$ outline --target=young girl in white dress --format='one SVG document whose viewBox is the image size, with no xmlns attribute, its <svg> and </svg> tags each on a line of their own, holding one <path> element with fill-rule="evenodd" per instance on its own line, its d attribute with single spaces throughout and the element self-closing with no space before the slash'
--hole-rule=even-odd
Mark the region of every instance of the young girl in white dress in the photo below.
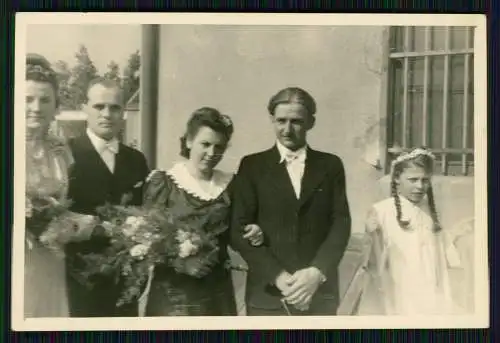
<svg viewBox="0 0 500 343">
<path fill-rule="evenodd" d="M 410 316 L 415 315 L 443 315 L 456 313 L 457 309 L 453 303 L 451 296 L 445 249 L 447 245 L 437 214 L 431 181 L 434 158 L 431 152 L 424 149 L 416 149 L 411 152 L 401 155 L 392 163 L 391 182 L 391 197 L 373 205 L 368 215 L 366 228 L 373 238 L 372 265 L 368 267 L 374 277 L 367 290 L 365 298 L 371 298 L 372 304 L 363 308 L 361 314 L 396 315 Z"/>
</svg>

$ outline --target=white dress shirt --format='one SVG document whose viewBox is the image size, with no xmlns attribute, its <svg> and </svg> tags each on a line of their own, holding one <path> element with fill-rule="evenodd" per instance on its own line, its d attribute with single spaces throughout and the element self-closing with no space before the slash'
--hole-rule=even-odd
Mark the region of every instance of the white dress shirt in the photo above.
<svg viewBox="0 0 500 343">
<path fill-rule="evenodd" d="M 115 138 L 109 141 L 107 141 L 99 137 L 93 132 L 87 128 L 86 132 L 91 142 L 98 153 L 112 174 L 114 172 L 115 164 L 115 156 L 119 150 L 119 141 Z"/>
<path fill-rule="evenodd" d="M 285 147 L 278 140 L 277 147 L 281 156 L 280 163 L 286 161 L 286 167 L 292 183 L 297 199 L 300 199 L 301 185 L 305 167 L 305 163 L 307 152 L 307 145 L 301 148 L 296 151 L 292 151 Z"/>
<path fill-rule="evenodd" d="M 286 162 L 286 167 L 292 183 L 297 199 L 301 198 L 300 197 L 302 179 L 304 174 L 306 157 L 307 157 L 307 145 L 301 148 L 296 151 L 292 151 L 287 148 L 278 141 L 276 144 L 279 151 L 281 157 L 280 159 L 280 163 Z M 319 272 L 320 279 L 320 283 L 323 283 L 327 280 L 324 274 L 316 268 L 312 267 Z"/>
</svg>

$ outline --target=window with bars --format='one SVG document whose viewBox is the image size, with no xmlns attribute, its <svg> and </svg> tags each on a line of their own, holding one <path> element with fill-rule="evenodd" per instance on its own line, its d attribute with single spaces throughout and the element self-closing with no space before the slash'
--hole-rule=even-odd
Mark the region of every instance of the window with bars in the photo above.
<svg viewBox="0 0 500 343">
<path fill-rule="evenodd" d="M 474 27 L 392 27 L 390 36 L 389 94 L 388 130 L 387 134 L 388 150 L 388 167 L 396 152 L 412 150 L 412 148 L 424 146 L 432 150 L 437 157 L 437 167 L 435 172 L 444 175 L 474 175 L 474 103 L 473 99 L 474 89 L 474 72 L 473 68 L 474 50 Z"/>
</svg>

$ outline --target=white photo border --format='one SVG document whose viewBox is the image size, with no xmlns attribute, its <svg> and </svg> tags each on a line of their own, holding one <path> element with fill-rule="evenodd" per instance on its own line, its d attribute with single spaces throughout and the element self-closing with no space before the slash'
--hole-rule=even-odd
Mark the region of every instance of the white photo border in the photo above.
<svg viewBox="0 0 500 343">
<path fill-rule="evenodd" d="M 17 331 L 89 331 L 128 330 L 201 330 L 239 329 L 343 329 L 366 328 L 485 328 L 489 326 L 488 224 L 487 179 L 487 57 L 486 15 L 477 14 L 311 14 L 173 13 L 107 13 L 21 12 L 16 14 L 15 45 L 15 61 L 14 170 L 14 201 L 12 279 L 12 330 Z M 70 24 L 78 25 L 87 24 L 172 24 L 241 25 L 284 25 L 347 26 L 475 26 L 474 68 L 475 162 L 475 211 L 476 227 L 480 229 L 475 231 L 475 264 L 476 268 L 475 293 L 476 314 L 468 316 L 431 316 L 407 318 L 379 316 L 334 316 L 322 317 L 316 316 L 294 317 L 249 317 L 245 316 L 223 317 L 94 318 L 88 319 L 73 318 L 57 319 L 25 319 L 23 313 L 24 255 L 24 218 L 25 146 L 24 99 L 24 84 L 27 25 Z"/>
</svg>

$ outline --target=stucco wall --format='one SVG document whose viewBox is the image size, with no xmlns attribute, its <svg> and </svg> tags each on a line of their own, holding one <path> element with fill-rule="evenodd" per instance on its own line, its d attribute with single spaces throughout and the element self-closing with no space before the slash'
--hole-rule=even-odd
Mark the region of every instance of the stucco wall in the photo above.
<svg viewBox="0 0 500 343">
<path fill-rule="evenodd" d="M 306 89 L 316 98 L 318 107 L 316 127 L 310 132 L 309 141 L 312 147 L 339 155 L 344 161 L 347 175 L 348 195 L 353 215 L 353 231 L 360 231 L 365 213 L 369 205 L 378 198 L 377 180 L 383 175 L 363 159 L 363 144 L 367 138 L 377 147 L 378 141 L 372 141 L 373 129 L 378 130 L 381 109 L 384 104 L 382 76 L 378 73 L 381 69 L 385 27 L 259 27 L 162 25 L 160 33 L 159 110 L 157 158 L 159 168 L 167 168 L 178 158 L 179 138 L 183 133 L 185 124 L 192 111 L 201 106 L 214 106 L 233 118 L 236 130 L 230 147 L 220 167 L 234 172 L 242 155 L 268 148 L 273 144 L 274 139 L 266 109 L 269 98 L 277 91 L 286 86 L 297 85 Z"/>
<path fill-rule="evenodd" d="M 317 126 L 310 132 L 309 142 L 312 147 L 339 155 L 345 163 L 348 196 L 353 220 L 353 233 L 362 232 L 365 215 L 370 205 L 389 194 L 389 178 L 369 164 L 377 159 L 379 150 L 384 143 L 381 139 L 386 113 L 386 85 L 383 71 L 386 64 L 387 27 L 259 27 L 162 25 L 160 32 L 160 51 L 157 162 L 158 168 L 169 168 L 178 158 L 179 138 L 183 133 L 188 116 L 199 106 L 212 106 L 231 116 L 235 125 L 235 134 L 220 168 L 229 171 L 235 171 L 242 156 L 268 148 L 275 142 L 266 110 L 267 101 L 276 91 L 287 86 L 297 85 L 306 89 L 316 98 L 318 107 Z M 474 183 L 471 177 L 436 177 L 435 182 L 435 195 L 441 219 L 445 227 L 473 214 Z M 244 274 L 235 273 L 238 303 L 243 306 Z M 354 262 L 348 252 L 339 270 L 344 270 Z M 343 275 L 352 275 L 345 270 Z M 241 262 L 237 255 L 233 257 Z M 349 280 L 342 280 L 347 285 Z"/>
</svg>

